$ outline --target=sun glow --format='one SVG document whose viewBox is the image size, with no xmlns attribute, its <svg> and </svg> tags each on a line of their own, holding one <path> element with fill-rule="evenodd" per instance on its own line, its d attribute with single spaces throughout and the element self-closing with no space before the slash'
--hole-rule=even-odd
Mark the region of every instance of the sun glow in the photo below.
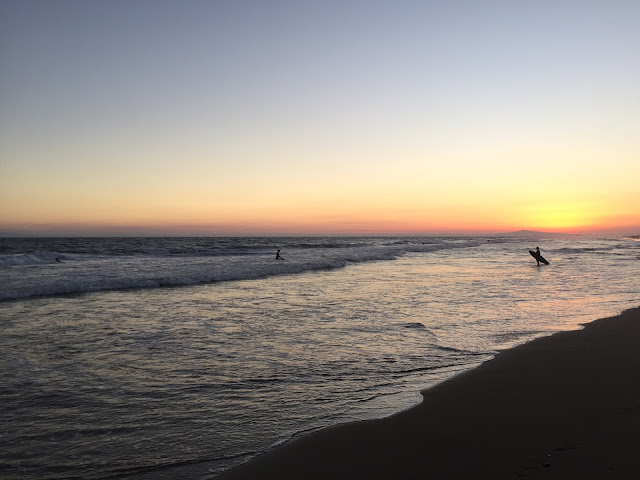
<svg viewBox="0 0 640 480">
<path fill-rule="evenodd" d="M 547 229 L 554 230 L 571 229 L 595 223 L 595 217 L 593 212 L 583 207 L 570 204 L 545 204 L 537 206 L 535 210 L 529 214 L 529 223 L 537 229 Z"/>
</svg>

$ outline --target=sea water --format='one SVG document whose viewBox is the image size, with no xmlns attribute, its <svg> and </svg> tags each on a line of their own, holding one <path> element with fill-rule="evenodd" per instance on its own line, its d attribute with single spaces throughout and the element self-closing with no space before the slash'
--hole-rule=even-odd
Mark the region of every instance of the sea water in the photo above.
<svg viewBox="0 0 640 480">
<path fill-rule="evenodd" d="M 582 237 L 550 238 L 515 237 L 387 238 L 214 238 L 0 239 L 0 477 L 10 479 L 107 478 L 117 476 L 133 479 L 208 478 L 296 436 L 337 423 L 386 416 L 420 403 L 420 391 L 477 365 L 504 349 L 553 332 L 580 328 L 581 324 L 640 304 L 640 241 L 626 238 L 589 239 Z M 551 265 L 539 267 L 527 251 L 538 246 Z M 284 260 L 274 259 L 278 248 Z"/>
</svg>

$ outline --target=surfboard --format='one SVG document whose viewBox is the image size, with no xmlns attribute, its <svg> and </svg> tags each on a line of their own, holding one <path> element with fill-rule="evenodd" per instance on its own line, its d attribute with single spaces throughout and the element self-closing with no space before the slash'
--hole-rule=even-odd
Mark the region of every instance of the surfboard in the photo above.
<svg viewBox="0 0 640 480">
<path fill-rule="evenodd" d="M 529 250 L 529 253 L 537 260 L 541 262 L 546 265 L 549 265 L 549 262 L 536 252 L 531 250 Z"/>
</svg>

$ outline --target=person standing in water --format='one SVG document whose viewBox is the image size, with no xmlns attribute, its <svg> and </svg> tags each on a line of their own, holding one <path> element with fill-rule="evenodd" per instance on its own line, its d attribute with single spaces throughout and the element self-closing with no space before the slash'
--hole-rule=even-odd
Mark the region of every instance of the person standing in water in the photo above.
<svg viewBox="0 0 640 480">
<path fill-rule="evenodd" d="M 537 257 L 536 259 L 538 267 L 540 265 L 540 261 L 539 259 L 541 256 L 540 250 L 538 246 L 536 248 L 536 252 Z"/>
<path fill-rule="evenodd" d="M 276 259 L 280 260 L 283 258 L 280 255 L 280 249 L 277 250 Z"/>
</svg>

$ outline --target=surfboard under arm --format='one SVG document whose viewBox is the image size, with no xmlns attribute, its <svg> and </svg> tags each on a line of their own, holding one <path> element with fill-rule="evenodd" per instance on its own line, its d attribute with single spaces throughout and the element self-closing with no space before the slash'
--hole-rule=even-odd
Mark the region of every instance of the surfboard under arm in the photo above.
<svg viewBox="0 0 640 480">
<path fill-rule="evenodd" d="M 546 265 L 549 265 L 549 262 L 536 252 L 531 250 L 529 250 L 529 252 L 537 261 L 541 262 Z"/>
</svg>

